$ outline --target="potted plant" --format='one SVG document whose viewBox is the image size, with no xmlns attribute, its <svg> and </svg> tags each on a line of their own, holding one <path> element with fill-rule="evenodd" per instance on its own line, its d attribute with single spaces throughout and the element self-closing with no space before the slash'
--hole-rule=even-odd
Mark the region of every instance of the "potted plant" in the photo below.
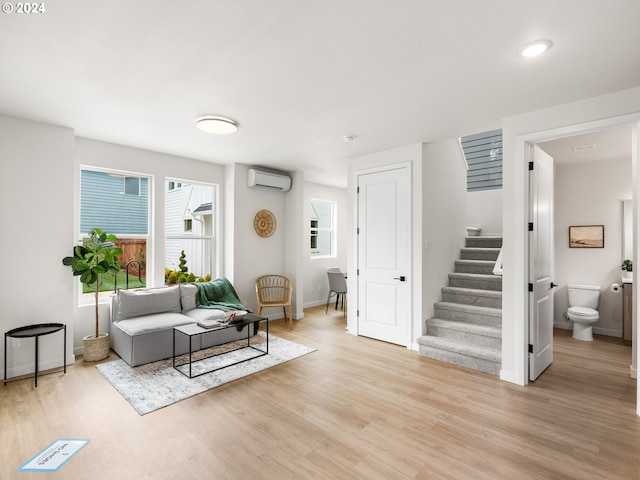
<svg viewBox="0 0 640 480">
<path fill-rule="evenodd" d="M 633 265 L 632 260 L 628 259 L 625 259 L 622 264 L 621 268 L 623 271 L 623 278 L 632 278 Z"/>
<path fill-rule="evenodd" d="M 73 256 L 64 257 L 62 261 L 63 265 L 71 267 L 74 276 L 80 276 L 81 283 L 91 286 L 95 285 L 95 324 L 95 334 L 84 337 L 84 352 L 83 356 L 85 361 L 98 361 L 107 358 L 110 350 L 108 333 L 99 333 L 99 292 L 103 274 L 111 271 L 115 273 L 119 272 L 119 262 L 117 257 L 122 254 L 122 250 L 116 246 L 117 239 L 115 235 L 104 232 L 98 228 L 94 228 L 89 233 L 88 239 L 75 247 Z"/>
</svg>

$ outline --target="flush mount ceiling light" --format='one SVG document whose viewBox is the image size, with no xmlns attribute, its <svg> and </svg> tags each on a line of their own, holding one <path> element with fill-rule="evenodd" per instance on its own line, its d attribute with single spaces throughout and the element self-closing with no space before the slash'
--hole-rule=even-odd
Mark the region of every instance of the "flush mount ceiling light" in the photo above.
<svg viewBox="0 0 640 480">
<path fill-rule="evenodd" d="M 237 124 L 233 121 L 229 119 L 217 116 L 204 116 L 196 119 L 196 127 L 202 131 L 212 134 L 224 135 L 225 134 L 231 134 L 237 132 L 238 128 Z"/>
<path fill-rule="evenodd" d="M 522 57 L 534 57 L 539 55 L 550 49 L 553 44 L 550 40 L 542 39 L 544 40 L 537 40 L 533 42 L 527 44 L 522 47 L 518 50 L 517 54 Z"/>
</svg>

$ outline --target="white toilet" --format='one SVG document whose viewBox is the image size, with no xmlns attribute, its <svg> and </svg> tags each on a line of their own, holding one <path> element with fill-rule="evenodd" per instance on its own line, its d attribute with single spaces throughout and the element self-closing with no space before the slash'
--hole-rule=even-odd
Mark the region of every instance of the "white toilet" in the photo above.
<svg viewBox="0 0 640 480">
<path fill-rule="evenodd" d="M 600 287 L 595 285 L 573 284 L 567 284 L 569 307 L 567 314 L 568 318 L 573 322 L 573 338 L 585 341 L 593 341 L 592 326 L 599 318 L 599 313 L 597 309 L 599 304 L 600 291 Z"/>
</svg>

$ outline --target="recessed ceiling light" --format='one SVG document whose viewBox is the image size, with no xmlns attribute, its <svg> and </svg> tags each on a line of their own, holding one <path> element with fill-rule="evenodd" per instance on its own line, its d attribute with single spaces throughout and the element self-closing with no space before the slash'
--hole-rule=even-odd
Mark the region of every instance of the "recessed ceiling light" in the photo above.
<svg viewBox="0 0 640 480">
<path fill-rule="evenodd" d="M 550 40 L 542 39 L 544 40 L 538 40 L 525 45 L 518 50 L 518 55 L 522 57 L 534 57 L 539 55 L 550 49 L 553 44 Z"/>
<path fill-rule="evenodd" d="M 202 131 L 213 134 L 231 134 L 237 132 L 238 128 L 237 124 L 233 121 L 226 118 L 215 116 L 204 116 L 196 120 L 196 127 Z"/>
</svg>

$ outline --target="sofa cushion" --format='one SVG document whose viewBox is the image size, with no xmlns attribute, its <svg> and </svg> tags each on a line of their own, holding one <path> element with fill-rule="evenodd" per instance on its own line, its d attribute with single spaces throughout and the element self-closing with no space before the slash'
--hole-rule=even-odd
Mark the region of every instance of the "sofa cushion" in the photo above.
<svg viewBox="0 0 640 480">
<path fill-rule="evenodd" d="M 183 313 L 196 308 L 196 295 L 198 291 L 197 287 L 192 284 L 180 284 L 179 286 L 180 290 L 182 310 Z"/>
<path fill-rule="evenodd" d="M 171 329 L 176 326 L 192 323 L 195 321 L 180 313 L 167 313 L 165 312 L 141 316 L 136 318 L 132 318 L 125 321 L 118 322 L 117 327 L 128 335 L 134 336 Z"/>
<path fill-rule="evenodd" d="M 131 318 L 158 313 L 169 312 L 175 312 L 179 313 L 181 310 L 181 303 L 179 285 L 154 289 L 128 290 L 118 290 L 118 311 L 116 320 L 119 321 Z"/>
</svg>

